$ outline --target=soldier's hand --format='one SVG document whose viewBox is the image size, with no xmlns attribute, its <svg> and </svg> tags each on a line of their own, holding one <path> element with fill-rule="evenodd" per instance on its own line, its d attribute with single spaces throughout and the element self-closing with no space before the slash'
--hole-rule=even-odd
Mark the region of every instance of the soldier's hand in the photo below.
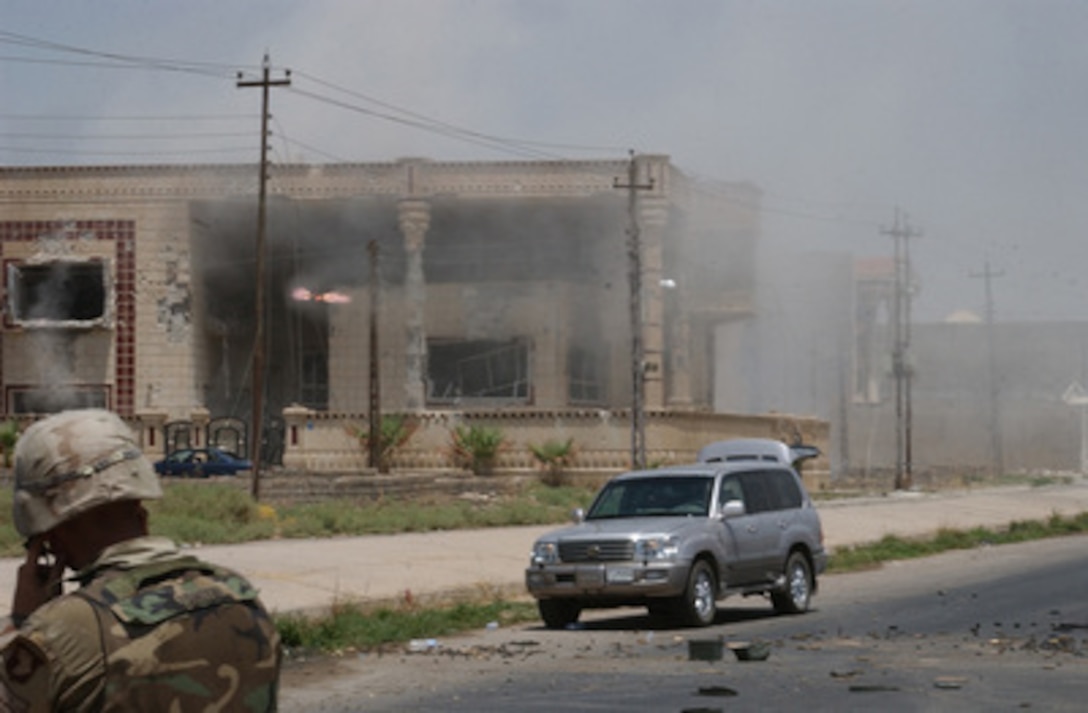
<svg viewBox="0 0 1088 713">
<path fill-rule="evenodd" d="M 18 570 L 16 585 L 12 607 L 12 619 L 19 623 L 43 604 L 62 594 L 62 581 L 65 565 L 61 558 L 52 558 L 46 548 L 44 538 L 39 536 L 31 539 L 27 544 L 27 557 Z"/>
</svg>

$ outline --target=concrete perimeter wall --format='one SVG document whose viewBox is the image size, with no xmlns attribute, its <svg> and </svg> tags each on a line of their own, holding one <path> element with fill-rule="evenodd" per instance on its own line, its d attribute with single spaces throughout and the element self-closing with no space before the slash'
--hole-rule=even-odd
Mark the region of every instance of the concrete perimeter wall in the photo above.
<svg viewBox="0 0 1088 713">
<path fill-rule="evenodd" d="M 451 433 L 455 427 L 479 425 L 498 428 L 506 438 L 495 467 L 498 474 L 536 471 L 537 467 L 528 446 L 572 439 L 577 456 L 568 471 L 574 474 L 614 474 L 629 469 L 631 462 L 631 423 L 629 411 L 591 410 L 520 411 L 515 409 L 485 412 L 426 412 L 413 415 L 419 426 L 407 443 L 392 455 L 392 472 L 448 472 L 457 470 L 450 453 Z M 826 455 L 828 447 L 828 423 L 814 418 L 773 414 L 760 416 L 669 411 L 651 411 L 646 414 L 645 425 L 648 466 L 693 462 L 699 449 L 707 443 L 732 438 L 761 437 L 816 445 Z M 283 464 L 287 470 L 315 473 L 358 473 L 370 471 L 366 452 L 352 433 L 368 428 L 366 416 L 312 411 L 299 407 L 283 411 L 287 427 Z M 828 470 L 826 456 L 806 465 L 806 479 L 825 478 Z"/>
</svg>

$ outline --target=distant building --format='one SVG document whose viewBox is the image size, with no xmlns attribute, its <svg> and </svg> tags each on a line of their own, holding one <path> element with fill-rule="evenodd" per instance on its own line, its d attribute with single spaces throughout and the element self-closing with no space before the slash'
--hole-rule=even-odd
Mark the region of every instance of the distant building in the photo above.
<svg viewBox="0 0 1088 713">
<path fill-rule="evenodd" d="M 952 324 L 978 324 L 984 321 L 978 314 L 971 310 L 965 309 L 961 309 L 953 312 L 945 317 L 944 322 Z"/>
<path fill-rule="evenodd" d="M 1080 471 L 1083 435 L 1081 406 L 1064 403 L 1062 396 L 1072 384 L 1088 384 L 1088 322 L 1025 322 L 997 323 L 991 328 L 982 322 L 948 322 L 915 324 L 911 331 L 912 391 L 913 463 L 918 470 L 958 471 L 963 474 L 982 472 Z M 853 409 L 851 422 L 852 466 L 858 470 L 886 468 L 894 462 L 894 402 L 890 397 Z"/>
</svg>

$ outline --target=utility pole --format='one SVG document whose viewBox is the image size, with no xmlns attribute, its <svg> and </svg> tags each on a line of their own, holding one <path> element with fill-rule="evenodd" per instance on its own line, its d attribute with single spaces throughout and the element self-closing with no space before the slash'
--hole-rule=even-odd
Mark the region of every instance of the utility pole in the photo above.
<svg viewBox="0 0 1088 713">
<path fill-rule="evenodd" d="M 985 310 L 986 323 L 990 425 L 992 466 L 996 475 L 1001 476 L 1004 472 L 1004 464 L 1002 430 L 1002 421 L 1000 416 L 999 383 L 996 366 L 996 357 L 994 339 L 995 312 L 992 288 L 992 278 L 1002 277 L 1005 273 L 991 271 L 990 262 L 986 261 L 983 273 L 971 273 L 970 278 L 984 278 L 985 297 L 986 301 Z"/>
<path fill-rule="evenodd" d="M 892 367 L 895 384 L 896 418 L 896 445 L 895 488 L 899 490 L 912 488 L 912 420 L 911 381 L 914 373 L 908 357 L 910 337 L 911 307 L 911 288 L 909 240 L 922 234 L 910 227 L 908 216 L 901 214 L 897 207 L 894 227 L 880 231 L 893 238 L 894 252 L 894 270 Z"/>
<path fill-rule="evenodd" d="M 382 447 L 381 438 L 381 408 L 378 333 L 378 302 L 380 295 L 378 280 L 379 272 L 378 267 L 379 249 L 377 240 L 371 239 L 368 244 L 370 268 L 369 275 L 369 427 L 368 446 L 370 466 L 379 472 L 383 472 L 381 460 Z"/>
<path fill-rule="evenodd" d="M 628 190 L 628 252 L 630 297 L 629 302 L 629 315 L 631 335 L 632 405 L 631 461 L 633 470 L 646 468 L 646 454 L 644 412 L 645 386 L 645 365 L 643 337 L 642 296 L 642 264 L 640 231 L 638 211 L 638 190 L 651 190 L 654 186 L 652 178 L 643 184 L 638 182 L 638 166 L 634 151 L 630 150 L 629 157 L 627 182 L 623 183 L 618 179 L 614 179 L 614 188 Z"/>
<path fill-rule="evenodd" d="M 261 140 L 256 247 L 255 334 L 252 380 L 252 422 L 250 431 L 253 471 L 251 492 L 254 500 L 259 500 L 262 451 L 264 371 L 264 302 L 266 219 L 266 198 L 268 173 L 269 119 L 269 89 L 273 86 L 290 86 L 289 70 L 285 71 L 285 78 L 274 80 L 270 78 L 271 68 L 267 52 L 262 62 L 262 80 L 242 80 L 242 72 L 238 74 L 237 88 L 258 87 L 262 88 Z"/>
</svg>

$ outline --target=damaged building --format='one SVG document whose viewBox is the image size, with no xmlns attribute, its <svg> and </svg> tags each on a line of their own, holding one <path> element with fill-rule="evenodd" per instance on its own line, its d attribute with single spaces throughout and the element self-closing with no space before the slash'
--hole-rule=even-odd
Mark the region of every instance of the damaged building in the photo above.
<svg viewBox="0 0 1088 713">
<path fill-rule="evenodd" d="M 412 158 L 389 163 L 273 166 L 269 175 L 263 248 L 258 262 L 258 175 L 253 165 L 0 168 L 0 239 L 5 297 L 0 388 L 6 417 L 23 419 L 73 406 L 111 407 L 140 427 L 145 448 L 159 454 L 180 443 L 230 437 L 236 450 L 250 451 L 246 440 L 255 383 L 262 383 L 265 460 L 315 470 L 348 470 L 365 465 L 365 455 L 347 432 L 374 414 L 374 395 L 382 413 L 411 414 L 425 425 L 400 456 L 405 467 L 441 467 L 440 433 L 465 420 L 498 425 L 518 444 L 572 436 L 594 468 L 627 465 L 633 398 L 633 324 L 643 353 L 644 397 L 651 460 L 683 459 L 706 441 L 737 434 L 825 439 L 826 426 L 817 420 L 734 414 L 722 395 L 742 394 L 745 386 L 717 365 L 730 360 L 716 334 L 753 317 L 760 191 L 745 183 L 704 185 L 681 174 L 664 155 L 633 157 L 639 189 L 627 189 L 628 161 L 447 163 Z M 641 310 L 632 318 L 632 234 L 637 235 Z M 255 337 L 262 331 L 263 379 L 254 381 Z M 524 448 L 507 456 L 511 467 L 525 466 Z M 263 300 L 257 297 L 257 275 L 263 274 Z"/>
</svg>

